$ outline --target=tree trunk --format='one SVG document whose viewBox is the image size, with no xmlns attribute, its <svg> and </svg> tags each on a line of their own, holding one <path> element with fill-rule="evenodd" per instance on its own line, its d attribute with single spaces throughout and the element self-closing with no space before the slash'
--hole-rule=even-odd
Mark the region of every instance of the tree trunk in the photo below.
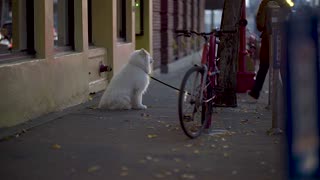
<svg viewBox="0 0 320 180">
<path fill-rule="evenodd" d="M 220 73 L 218 79 L 218 89 L 217 87 L 218 93 L 218 97 L 216 103 L 217 106 L 232 107 L 237 107 L 236 86 L 237 68 L 239 52 L 239 42 L 240 38 L 238 29 L 240 28 L 238 24 L 240 20 L 241 15 L 242 1 L 244 0 L 225 0 L 224 5 L 222 18 L 221 25 L 221 30 L 237 30 L 237 33 L 227 34 L 223 34 L 220 39 L 220 43 L 218 49 L 218 57 L 220 57 L 219 65 Z"/>
</svg>

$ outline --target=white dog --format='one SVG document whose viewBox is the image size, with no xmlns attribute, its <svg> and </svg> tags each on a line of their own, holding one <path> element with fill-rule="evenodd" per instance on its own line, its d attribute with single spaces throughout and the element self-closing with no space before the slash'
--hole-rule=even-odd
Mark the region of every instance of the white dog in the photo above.
<svg viewBox="0 0 320 180">
<path fill-rule="evenodd" d="M 121 69 L 119 73 L 112 78 L 103 95 L 101 98 L 99 105 L 99 108 L 104 109 L 116 110 L 141 109 L 147 109 L 147 106 L 142 104 L 142 96 L 146 91 L 149 84 L 149 74 L 151 73 L 153 60 L 149 53 L 146 50 L 142 49 L 133 52 L 130 56 L 129 62 Z"/>
</svg>

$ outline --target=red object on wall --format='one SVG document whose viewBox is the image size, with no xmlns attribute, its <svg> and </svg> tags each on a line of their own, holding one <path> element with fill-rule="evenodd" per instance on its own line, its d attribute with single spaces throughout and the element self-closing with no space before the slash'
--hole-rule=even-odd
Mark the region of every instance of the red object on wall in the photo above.
<svg viewBox="0 0 320 180">
<path fill-rule="evenodd" d="M 253 87 L 254 81 L 255 72 L 247 72 L 245 68 L 247 51 L 246 50 L 246 11 L 245 0 L 243 0 L 240 24 L 240 41 L 239 54 L 239 58 L 238 67 L 239 65 L 237 76 L 237 92 L 239 93 L 243 93 L 249 90 Z"/>
</svg>

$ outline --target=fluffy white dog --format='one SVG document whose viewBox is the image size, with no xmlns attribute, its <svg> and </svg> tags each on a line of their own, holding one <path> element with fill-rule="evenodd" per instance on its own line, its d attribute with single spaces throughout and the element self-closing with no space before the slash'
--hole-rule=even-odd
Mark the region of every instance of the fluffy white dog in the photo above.
<svg viewBox="0 0 320 180">
<path fill-rule="evenodd" d="M 146 50 L 142 49 L 133 52 L 130 56 L 129 62 L 121 69 L 119 73 L 112 78 L 103 95 L 101 99 L 98 107 L 102 109 L 117 110 L 142 109 L 146 109 L 148 107 L 142 104 L 142 96 L 146 91 L 149 84 L 149 74 L 151 73 L 153 60 L 149 53 Z"/>
</svg>

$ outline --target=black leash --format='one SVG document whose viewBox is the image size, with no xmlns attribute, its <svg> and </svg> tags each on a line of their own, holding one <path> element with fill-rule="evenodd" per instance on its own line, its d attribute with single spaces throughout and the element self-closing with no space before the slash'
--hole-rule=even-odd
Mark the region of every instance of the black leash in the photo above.
<svg viewBox="0 0 320 180">
<path fill-rule="evenodd" d="M 150 78 L 162 84 L 164 84 L 164 85 L 176 90 L 180 92 L 181 90 L 164 82 L 161 81 L 149 75 Z"/>
</svg>

